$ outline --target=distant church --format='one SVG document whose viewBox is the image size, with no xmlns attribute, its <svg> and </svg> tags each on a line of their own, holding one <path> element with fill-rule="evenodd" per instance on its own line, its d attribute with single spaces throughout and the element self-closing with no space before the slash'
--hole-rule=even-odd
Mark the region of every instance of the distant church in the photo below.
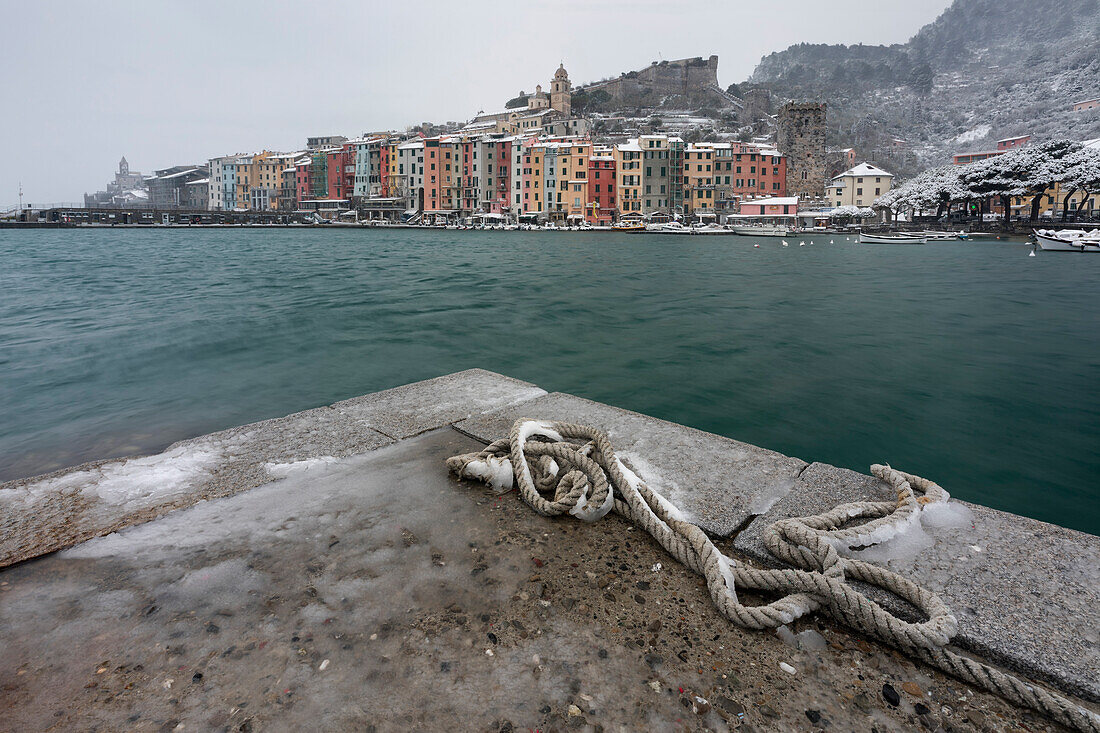
<svg viewBox="0 0 1100 733">
<path fill-rule="evenodd" d="M 563 64 L 560 64 L 551 81 L 551 91 L 549 96 L 543 91 L 541 85 L 537 85 L 535 93 L 528 98 L 528 110 L 537 111 L 547 109 L 552 109 L 560 113 L 565 117 L 569 117 L 571 113 L 571 83 Z"/>
</svg>

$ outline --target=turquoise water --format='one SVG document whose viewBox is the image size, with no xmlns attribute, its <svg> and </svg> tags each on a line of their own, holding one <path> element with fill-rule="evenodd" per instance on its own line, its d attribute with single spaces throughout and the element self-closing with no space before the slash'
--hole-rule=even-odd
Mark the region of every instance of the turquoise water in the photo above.
<svg viewBox="0 0 1100 733">
<path fill-rule="evenodd" d="M 771 448 L 784 453 L 862 470 L 879 461 L 932 478 L 959 497 L 1100 535 L 1100 257 L 1048 253 L 1028 258 L 1028 246 L 993 241 L 902 247 L 816 239 L 804 247 L 732 237 L 443 231 L 157 230 L 0 230 L 0 479 L 28 475 L 95 458 L 156 450 L 175 440 L 471 367 L 480 367 Z"/>
</svg>

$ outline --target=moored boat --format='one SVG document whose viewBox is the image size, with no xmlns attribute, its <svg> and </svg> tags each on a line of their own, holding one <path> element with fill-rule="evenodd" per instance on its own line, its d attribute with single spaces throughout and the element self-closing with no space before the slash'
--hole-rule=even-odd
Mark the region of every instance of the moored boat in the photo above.
<svg viewBox="0 0 1100 733">
<path fill-rule="evenodd" d="M 859 243 L 864 244 L 870 243 L 877 244 L 926 244 L 927 238 L 916 236 L 878 235 L 861 232 L 859 235 Z"/>
<path fill-rule="evenodd" d="M 1058 235 L 1062 234 L 1043 230 L 1037 230 L 1033 233 L 1040 249 L 1045 251 L 1078 252 L 1095 251 L 1100 252 L 1100 240 L 1090 240 L 1084 237 L 1077 237 L 1071 238 Z"/>
<path fill-rule="evenodd" d="M 731 230 L 720 225 L 711 223 L 703 226 L 694 227 L 694 233 L 704 235 L 728 235 L 735 234 Z"/>
<path fill-rule="evenodd" d="M 735 234 L 746 236 L 781 237 L 790 236 L 792 230 L 788 227 L 773 225 L 741 225 L 733 224 L 728 226 Z"/>
</svg>

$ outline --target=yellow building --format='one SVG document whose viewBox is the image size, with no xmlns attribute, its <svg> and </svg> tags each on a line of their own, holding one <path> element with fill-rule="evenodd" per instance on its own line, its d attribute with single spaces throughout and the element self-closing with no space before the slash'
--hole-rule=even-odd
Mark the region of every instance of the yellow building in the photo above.
<svg viewBox="0 0 1100 733">
<path fill-rule="evenodd" d="M 553 211 L 559 214 L 559 218 L 566 222 L 577 223 L 584 220 L 587 192 L 588 160 L 591 154 L 592 146 L 588 140 L 568 140 L 558 143 L 549 143 L 557 146 L 557 158 L 558 168 L 553 179 L 555 184 Z M 551 178 L 547 175 L 548 186 Z"/>
<path fill-rule="evenodd" d="M 715 193 L 713 168 L 715 151 L 710 147 L 688 146 L 684 153 L 684 194 L 683 199 L 684 213 L 706 214 L 715 212 Z"/>
<path fill-rule="evenodd" d="M 1071 217 L 1080 210 L 1091 213 L 1100 209 L 1100 192 L 1090 192 L 1074 191 L 1068 202 L 1064 199 L 1069 192 L 1058 182 L 1052 187 L 1047 189 L 1040 198 L 1039 217 L 1044 219 L 1061 220 L 1063 208 L 1067 208 Z M 1011 216 L 1026 218 L 1030 216 L 1033 200 L 1033 196 L 1011 196 Z M 999 204 L 999 199 L 994 201 Z"/>
<path fill-rule="evenodd" d="M 395 138 L 381 143 L 381 148 L 385 150 L 386 169 L 379 172 L 384 186 L 384 195 L 392 197 L 402 197 L 404 188 L 399 166 L 398 139 Z"/>
<path fill-rule="evenodd" d="M 870 207 L 875 200 L 890 190 L 894 176 L 886 171 L 864 162 L 833 178 L 830 185 L 826 187 L 826 200 L 835 207 L 846 206 Z"/>
<path fill-rule="evenodd" d="M 254 211 L 272 211 L 278 208 L 279 191 L 282 185 L 282 171 L 292 162 L 294 155 L 265 151 L 242 158 L 236 165 L 236 208 Z"/>
<path fill-rule="evenodd" d="M 614 147 L 614 154 L 616 164 L 616 187 L 620 214 L 624 215 L 634 213 L 640 215 L 642 211 L 642 149 L 638 140 L 632 140 Z"/>
</svg>

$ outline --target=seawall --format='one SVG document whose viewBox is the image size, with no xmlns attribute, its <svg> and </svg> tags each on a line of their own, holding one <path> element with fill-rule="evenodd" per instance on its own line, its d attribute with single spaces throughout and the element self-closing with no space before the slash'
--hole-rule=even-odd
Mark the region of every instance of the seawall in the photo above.
<svg viewBox="0 0 1100 733">
<path fill-rule="evenodd" d="M 741 560 L 766 566 L 775 564 L 762 542 L 763 530 L 776 519 L 817 513 L 844 501 L 893 499 L 886 485 L 871 476 L 797 458 L 567 394 L 546 392 L 538 386 L 481 370 L 470 370 L 184 441 L 154 456 L 100 461 L 0 485 L 0 568 L 14 566 L 197 505 L 240 494 L 307 469 L 392 448 L 439 429 L 485 443 L 506 435 L 514 420 L 525 417 L 590 424 L 607 431 L 619 452 L 728 551 Z M 960 631 L 954 642 L 965 651 L 1093 703 L 1100 701 L 1100 538 L 961 501 L 969 513 L 965 523 L 925 528 L 927 542 L 909 552 L 874 560 L 939 594 L 959 619 Z M 930 477 L 951 491 L 947 477 Z M 447 471 L 439 459 L 438 475 Z"/>
</svg>

